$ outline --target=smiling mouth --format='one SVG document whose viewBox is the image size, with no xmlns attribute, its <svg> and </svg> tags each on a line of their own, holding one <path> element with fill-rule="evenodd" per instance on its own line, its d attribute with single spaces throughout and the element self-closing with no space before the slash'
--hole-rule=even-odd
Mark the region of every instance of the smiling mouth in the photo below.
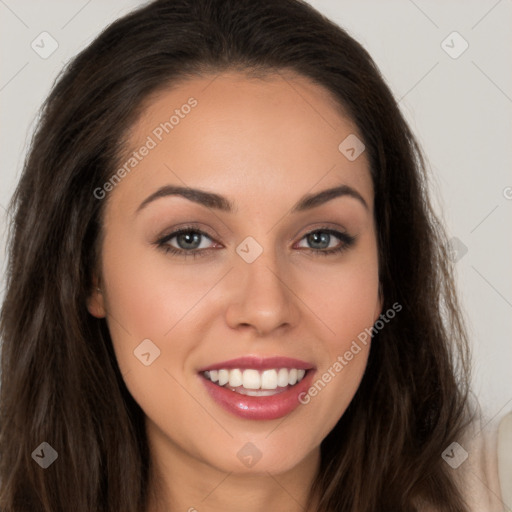
<svg viewBox="0 0 512 512">
<path fill-rule="evenodd" d="M 235 368 L 231 369 L 208 370 L 199 373 L 206 379 L 219 386 L 240 394 L 250 396 L 272 396 L 286 391 L 300 382 L 310 370 L 291 368 L 278 368 L 263 370 Z"/>
</svg>

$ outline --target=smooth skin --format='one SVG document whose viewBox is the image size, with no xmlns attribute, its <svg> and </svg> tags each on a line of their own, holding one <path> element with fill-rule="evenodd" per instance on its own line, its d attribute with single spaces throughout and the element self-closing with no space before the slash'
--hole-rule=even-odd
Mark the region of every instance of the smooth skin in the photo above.
<svg viewBox="0 0 512 512">
<path fill-rule="evenodd" d="M 246 355 L 295 357 L 313 363 L 319 379 L 348 349 L 359 333 L 372 326 L 382 311 L 382 298 L 379 293 L 378 254 L 373 209 L 373 189 L 366 152 L 351 162 L 337 149 L 341 141 L 357 131 L 325 89 L 298 75 L 281 73 L 253 79 L 238 71 L 190 79 L 153 96 L 130 132 L 127 157 L 192 96 L 198 103 L 108 194 L 104 220 L 104 238 L 95 290 L 88 299 L 88 310 L 94 316 L 107 319 L 118 363 L 129 391 L 145 413 L 153 467 L 149 512 L 171 511 L 256 512 L 267 510 L 301 511 L 320 461 L 320 443 L 340 419 L 358 388 L 368 361 L 369 342 L 309 403 L 276 420 L 252 421 L 231 415 L 210 398 L 197 371 L 203 366 Z M 211 208 L 176 195 L 160 197 L 139 208 L 146 198 L 166 185 L 186 186 L 220 194 L 236 205 L 232 213 Z M 351 195 L 341 195 L 309 210 L 289 213 L 302 196 L 345 184 L 360 194 L 366 204 Z M 249 235 L 264 249 L 261 255 L 249 264 L 235 250 Z M 146 367 L 133 352 L 147 338 L 159 348 L 161 355 Z M 344 240 L 321 233 L 325 227 L 356 237 L 354 243 L 338 253 L 325 255 L 320 252 L 344 245 Z M 250 441 L 261 453 L 261 459 L 249 468 L 236 455 Z M 157 241 L 189 223 L 207 235 L 174 236 L 159 247 Z M 165 252 L 168 247 L 204 254 L 186 257 Z M 320 238 L 306 235 L 318 229 Z"/>
</svg>

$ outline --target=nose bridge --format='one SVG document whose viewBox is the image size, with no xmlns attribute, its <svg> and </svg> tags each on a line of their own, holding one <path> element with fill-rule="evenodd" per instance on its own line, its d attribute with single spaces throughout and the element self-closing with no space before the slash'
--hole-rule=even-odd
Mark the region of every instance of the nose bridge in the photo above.
<svg viewBox="0 0 512 512">
<path fill-rule="evenodd" d="M 293 295 L 290 291 L 290 286 L 286 281 L 286 272 L 283 272 L 283 266 L 279 264 L 276 251 L 272 248 L 269 241 L 271 237 L 266 238 L 266 248 L 252 237 L 248 237 L 236 247 L 235 269 L 233 273 L 234 291 L 227 309 L 227 320 L 232 328 L 242 324 L 252 326 L 261 333 L 269 332 L 276 328 L 286 324 L 293 324 L 297 318 L 296 306 L 293 300 Z"/>
</svg>

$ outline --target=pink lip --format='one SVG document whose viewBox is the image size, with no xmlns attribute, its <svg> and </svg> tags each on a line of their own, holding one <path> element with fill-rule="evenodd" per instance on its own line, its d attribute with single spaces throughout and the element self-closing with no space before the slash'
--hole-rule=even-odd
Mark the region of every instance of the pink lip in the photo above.
<svg viewBox="0 0 512 512">
<path fill-rule="evenodd" d="M 219 386 L 200 374 L 198 376 L 204 384 L 209 394 L 213 400 L 227 411 L 241 418 L 255 420 L 270 420 L 280 418 L 289 414 L 294 410 L 302 403 L 299 399 L 311 386 L 312 381 L 316 371 L 310 369 L 299 383 L 277 394 L 270 396 L 257 397 L 244 395 L 223 387 Z"/>
<path fill-rule="evenodd" d="M 309 370 L 315 368 L 312 364 L 304 361 L 292 358 L 279 356 L 266 358 L 253 356 L 245 356 L 242 357 L 210 365 L 199 369 L 198 372 L 201 372 L 209 370 L 232 369 L 236 368 L 264 370 L 267 369 L 292 368 Z"/>
</svg>

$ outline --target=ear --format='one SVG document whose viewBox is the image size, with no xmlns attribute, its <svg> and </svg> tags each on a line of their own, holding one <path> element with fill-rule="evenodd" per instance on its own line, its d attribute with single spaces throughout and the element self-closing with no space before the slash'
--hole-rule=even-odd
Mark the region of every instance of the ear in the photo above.
<svg viewBox="0 0 512 512">
<path fill-rule="evenodd" d="M 87 309 L 91 315 L 97 318 L 103 318 L 106 316 L 105 301 L 103 293 L 99 281 L 96 276 L 93 276 L 92 284 L 91 289 L 86 300 Z"/>
</svg>

